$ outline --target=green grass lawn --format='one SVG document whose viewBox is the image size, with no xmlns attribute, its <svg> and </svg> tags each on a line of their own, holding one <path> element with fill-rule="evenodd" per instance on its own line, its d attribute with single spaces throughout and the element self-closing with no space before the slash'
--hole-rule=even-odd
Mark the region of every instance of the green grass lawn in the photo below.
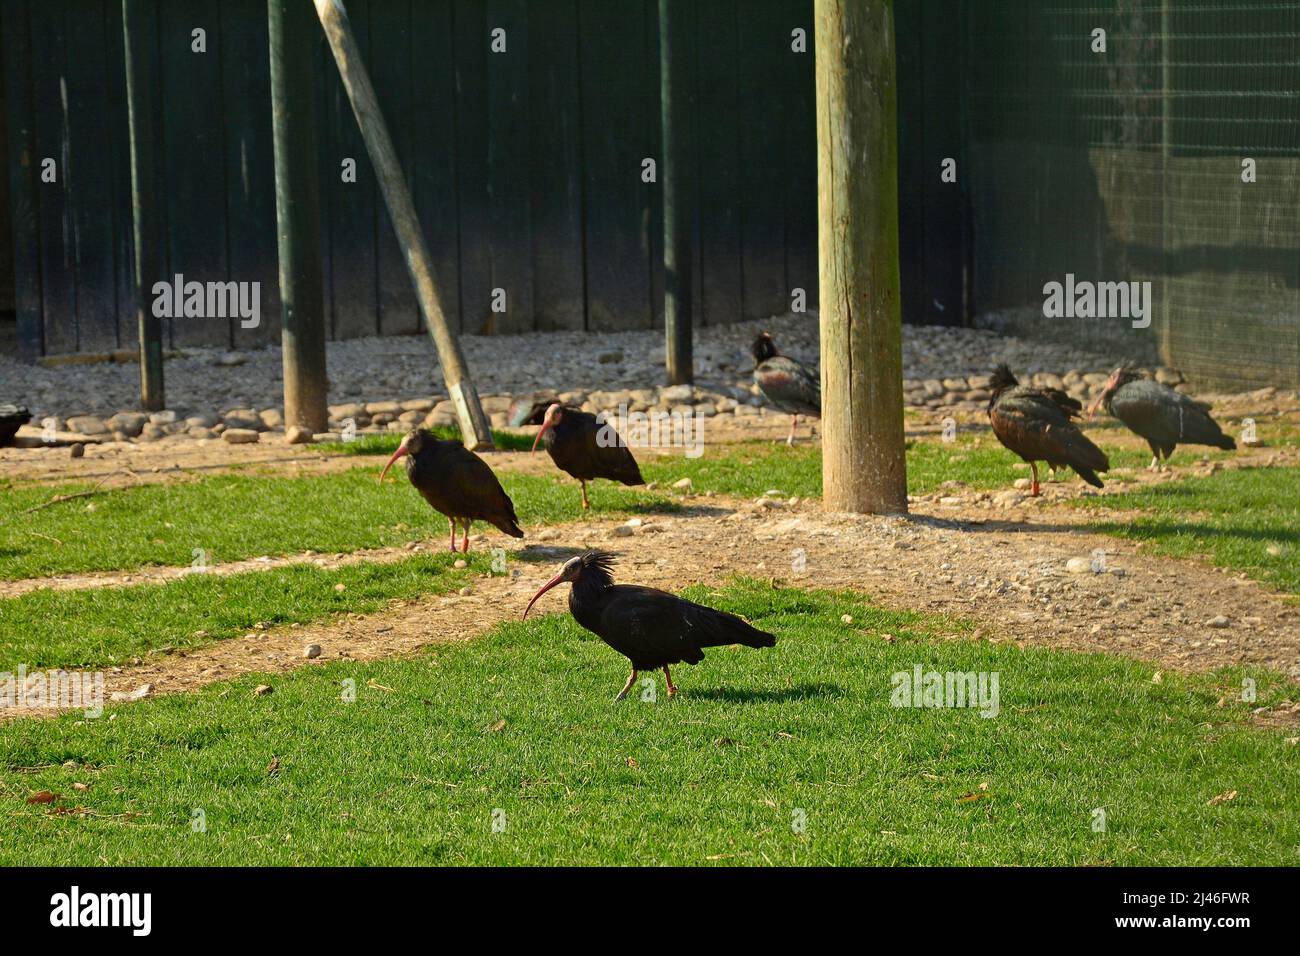
<svg viewBox="0 0 1300 956">
<path fill-rule="evenodd" d="M 272 677 L 254 675 L 187 694 L 110 707 L 103 719 L 17 720 L 0 732 L 0 800 L 7 801 L 0 864 L 968 864 L 1297 864 L 1300 835 L 1300 751 L 1282 733 L 1246 727 L 1247 705 L 1234 702 L 1241 672 L 1151 680 L 1152 667 L 1120 659 L 931 638 L 962 630 L 960 623 L 874 610 L 856 596 L 780 590 L 743 582 L 706 598 L 779 634 L 773 650 L 713 649 L 700 667 L 677 669 L 678 700 L 611 702 L 625 675 L 624 660 L 562 614 L 508 625 L 479 640 L 407 660 L 332 663 Z M 892 673 L 925 670 L 999 672 L 1000 713 L 988 720 L 972 709 L 897 709 L 890 704 Z M 1254 672 L 1264 705 L 1289 690 L 1268 674 Z M 55 804 L 28 804 L 43 789 L 61 795 Z M 253 697 L 257 683 L 273 684 L 273 694 Z"/>
<path fill-rule="evenodd" d="M 1179 557 L 1206 557 L 1218 566 L 1240 570 L 1279 589 L 1300 595 L 1300 468 L 1239 468 L 1149 487 L 1127 493 L 1089 498 L 1078 503 L 1099 516 L 1092 527 L 1109 534 L 1141 542 L 1159 552 Z M 1111 521 L 1104 516 L 1107 509 L 1139 510 L 1143 513 Z"/>
<path fill-rule="evenodd" d="M 29 669 L 117 666 L 164 648 L 184 649 L 244 635 L 258 623 L 277 625 L 308 622 L 344 612 L 366 613 L 380 609 L 391 601 L 445 592 L 460 587 L 473 572 L 488 573 L 490 556 L 470 554 L 470 569 L 453 570 L 454 555 L 445 552 L 415 556 L 390 563 L 360 563 L 327 570 L 311 565 L 296 565 L 224 576 L 195 574 L 163 584 L 77 590 L 39 590 L 0 602 L 0 672 L 14 672 L 21 663 Z"/>
<path fill-rule="evenodd" d="M 306 551 L 339 552 L 398 545 L 414 540 L 447 539 L 448 527 L 410 485 L 402 468 L 381 487 L 378 466 L 337 473 L 292 477 L 261 474 L 216 475 L 181 484 L 154 484 L 104 492 L 90 498 L 67 501 L 27 514 L 19 513 L 56 496 L 90 489 L 85 485 L 14 487 L 0 502 L 0 578 L 17 579 L 62 573 L 136 568 L 148 564 L 179 566 L 192 564 L 200 550 L 208 564 Z M 503 472 L 499 475 L 525 528 L 579 518 L 581 514 L 579 487 L 565 475 L 524 475 Z M 642 512 L 675 508 L 670 496 L 598 482 L 591 486 L 590 497 L 594 513 Z"/>
<path fill-rule="evenodd" d="M 203 477 L 187 483 L 147 485 L 105 492 L 22 514 L 56 495 L 89 490 L 90 485 L 42 486 L 13 484 L 0 500 L 0 577 L 13 579 L 65 573 L 136 568 L 146 564 L 189 565 L 201 550 L 208 564 L 306 551 L 347 552 L 440 537 L 447 527 L 409 486 L 401 469 L 385 486 L 377 485 L 378 463 L 344 472 L 291 477 L 246 472 Z M 647 480 L 660 485 L 654 492 L 596 480 L 589 488 L 593 515 L 613 515 L 678 510 L 683 498 L 667 487 L 682 477 L 691 477 L 695 491 L 751 498 L 771 490 L 807 498 L 821 496 L 820 449 L 810 443 L 790 449 L 780 442 L 706 447 L 704 456 L 647 459 L 642 470 Z M 974 489 L 1007 487 L 1027 473 L 1014 467 L 1017 459 L 986 433 L 964 433 L 952 444 L 930 439 L 908 443 L 908 480 L 911 493 L 929 493 L 951 479 Z M 501 470 L 499 477 L 514 501 L 524 529 L 581 518 L 577 483 L 562 474 L 523 475 Z M 1145 453 L 1111 449 L 1114 467 L 1140 468 L 1147 463 Z M 377 455 L 397 442 L 397 436 L 377 436 L 369 453 Z M 362 454 L 369 438 L 348 445 Z"/>
</svg>

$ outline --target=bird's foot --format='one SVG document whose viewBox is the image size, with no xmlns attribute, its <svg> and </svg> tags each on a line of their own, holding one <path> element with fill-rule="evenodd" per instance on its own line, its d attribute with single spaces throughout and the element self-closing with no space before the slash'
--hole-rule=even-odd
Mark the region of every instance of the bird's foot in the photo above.
<svg viewBox="0 0 1300 956">
<path fill-rule="evenodd" d="M 676 697 L 678 693 L 678 689 L 674 685 L 669 685 L 666 692 L 666 696 L 671 699 Z"/>
<path fill-rule="evenodd" d="M 625 689 L 619 692 L 614 698 L 614 702 L 617 703 L 624 701 L 626 699 L 628 691 Z"/>
</svg>

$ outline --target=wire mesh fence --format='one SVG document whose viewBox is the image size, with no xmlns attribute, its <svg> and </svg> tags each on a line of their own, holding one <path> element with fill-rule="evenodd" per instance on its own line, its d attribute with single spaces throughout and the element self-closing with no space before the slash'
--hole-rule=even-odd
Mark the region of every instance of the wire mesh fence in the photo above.
<svg viewBox="0 0 1300 956">
<path fill-rule="evenodd" d="M 1205 386 L 1300 385 L 1300 10 L 1300 0 L 1229 2 L 1222 0 L 1126 0 L 1042 3 L 1029 0 L 971 1 L 965 9 L 970 70 L 966 114 L 975 258 L 975 300 L 982 319 L 1032 335 L 1067 339 L 1147 358 L 1159 355 Z M 1151 328 L 1114 318 L 1045 318 L 1043 285 L 1069 275 L 1081 280 L 1151 282 Z"/>
</svg>

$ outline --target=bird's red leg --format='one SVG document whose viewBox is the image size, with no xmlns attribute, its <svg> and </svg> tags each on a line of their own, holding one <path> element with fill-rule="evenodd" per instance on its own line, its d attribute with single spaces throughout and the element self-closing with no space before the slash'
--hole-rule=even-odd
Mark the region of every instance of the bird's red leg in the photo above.
<svg viewBox="0 0 1300 956">
<path fill-rule="evenodd" d="M 614 702 L 619 702 L 625 699 L 629 691 L 637 679 L 638 671 L 633 668 L 626 683 L 616 697 Z"/>
<path fill-rule="evenodd" d="M 798 416 L 796 415 L 792 415 L 790 432 L 786 444 L 792 446 L 795 441 L 795 434 Z"/>
<path fill-rule="evenodd" d="M 457 551 L 456 544 L 456 523 L 454 518 L 449 518 L 450 532 L 450 550 L 453 554 Z"/>
<path fill-rule="evenodd" d="M 670 698 L 675 697 L 677 693 L 677 689 L 673 683 L 669 672 L 669 668 L 665 665 L 663 672 L 665 677 L 667 692 L 667 696 Z"/>
<path fill-rule="evenodd" d="M 472 522 L 472 519 L 467 518 L 466 517 L 461 549 L 462 553 L 468 553 L 468 536 Z"/>
<path fill-rule="evenodd" d="M 588 510 L 590 506 L 587 495 L 586 482 L 585 481 L 580 481 L 582 498 L 582 506 L 583 510 Z"/>
<path fill-rule="evenodd" d="M 1035 462 L 1031 461 L 1032 481 L 1031 496 L 1035 497 L 1039 496 L 1040 490 L 1038 477 Z"/>
</svg>

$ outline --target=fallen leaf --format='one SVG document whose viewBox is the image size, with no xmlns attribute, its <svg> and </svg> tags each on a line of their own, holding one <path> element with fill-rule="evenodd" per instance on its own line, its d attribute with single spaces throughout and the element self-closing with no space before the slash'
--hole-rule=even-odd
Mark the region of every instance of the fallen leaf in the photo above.
<svg viewBox="0 0 1300 956">
<path fill-rule="evenodd" d="M 1232 790 L 1220 794 L 1212 798 L 1208 801 L 1207 806 L 1212 806 L 1234 800 L 1238 794 L 1238 790 Z"/>
<path fill-rule="evenodd" d="M 505 728 L 507 724 L 506 719 L 500 719 L 487 727 L 487 730 L 494 733 L 499 732 Z"/>
<path fill-rule="evenodd" d="M 991 799 L 992 795 L 985 792 L 973 792 L 967 794 L 960 798 L 959 798 L 957 802 L 974 802 L 983 799 Z"/>
<path fill-rule="evenodd" d="M 367 687 L 373 689 L 377 689 L 389 692 L 393 692 L 393 688 L 380 684 L 373 678 L 367 679 Z"/>
<path fill-rule="evenodd" d="M 59 795 L 47 790 L 43 790 L 35 793 L 26 799 L 27 804 L 43 804 L 52 803 L 60 798 Z"/>
<path fill-rule="evenodd" d="M 273 776 L 277 776 L 280 768 L 280 759 L 278 756 L 274 756 L 266 768 L 266 774 Z"/>
<path fill-rule="evenodd" d="M 90 788 L 87 784 L 79 782 L 74 782 L 73 785 L 74 790 L 81 791 L 86 791 Z"/>
<path fill-rule="evenodd" d="M 989 788 L 989 784 L 986 782 L 982 782 L 979 786 L 979 791 L 987 791 Z"/>
<path fill-rule="evenodd" d="M 625 759 L 628 767 L 635 768 L 639 768 L 639 764 L 637 760 L 633 757 L 629 757 Z"/>
<path fill-rule="evenodd" d="M 1158 671 L 1154 673 L 1151 679 L 1151 683 L 1158 684 L 1162 683 L 1163 677 L 1162 672 Z"/>
<path fill-rule="evenodd" d="M 255 687 L 252 693 L 255 696 L 264 696 L 273 693 L 273 688 L 269 685 L 262 684 Z"/>
</svg>

